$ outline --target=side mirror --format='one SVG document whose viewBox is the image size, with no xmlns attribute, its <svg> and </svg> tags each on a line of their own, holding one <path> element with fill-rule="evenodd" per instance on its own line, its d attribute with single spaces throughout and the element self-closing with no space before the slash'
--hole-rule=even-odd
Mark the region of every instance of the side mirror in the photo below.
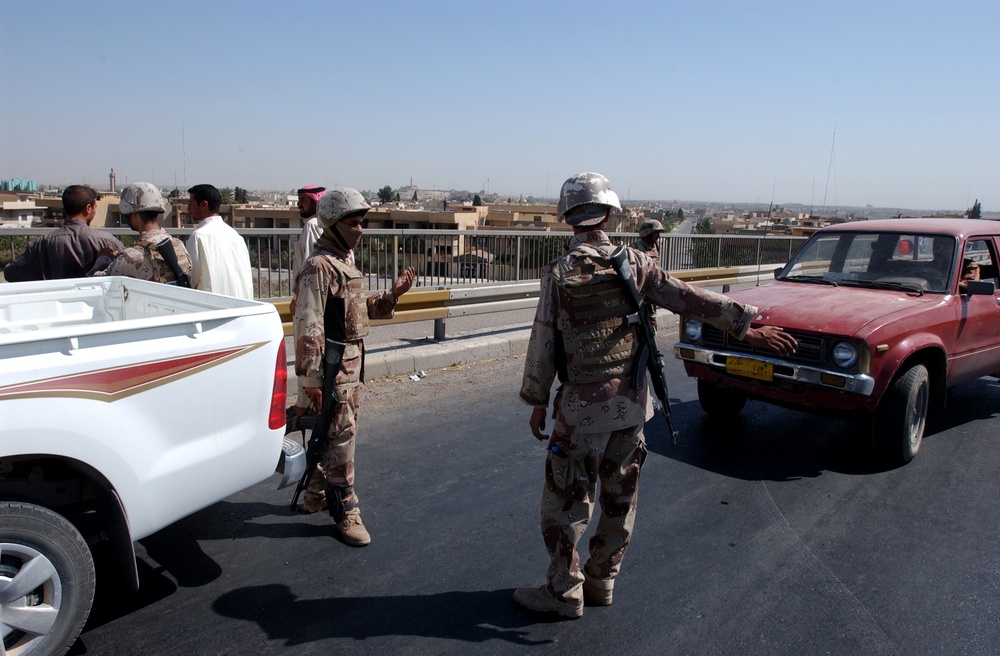
<svg viewBox="0 0 1000 656">
<path fill-rule="evenodd" d="M 784 267 L 779 267 L 773 270 L 773 277 L 777 279 L 780 276 L 783 271 Z"/>
<path fill-rule="evenodd" d="M 967 287 L 966 292 L 967 295 L 993 295 L 996 290 L 996 285 L 992 280 L 988 281 L 980 280 L 971 280 L 966 282 Z"/>
</svg>

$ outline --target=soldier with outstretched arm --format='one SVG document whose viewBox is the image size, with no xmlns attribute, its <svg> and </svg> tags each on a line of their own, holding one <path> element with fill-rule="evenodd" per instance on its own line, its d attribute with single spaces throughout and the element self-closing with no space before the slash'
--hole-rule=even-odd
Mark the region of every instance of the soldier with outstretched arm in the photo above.
<svg viewBox="0 0 1000 656">
<path fill-rule="evenodd" d="M 648 385 L 635 384 L 645 376 L 633 376 L 641 348 L 633 326 L 625 318 L 634 311 L 610 259 L 615 249 L 603 229 L 613 209 L 620 209 L 619 200 L 604 175 L 584 172 L 568 179 L 561 188 L 557 215 L 573 227 L 574 236 L 566 252 L 543 270 L 539 300 L 526 355 L 520 398 L 533 407 L 529 422 L 533 436 L 548 443 L 541 508 L 541 533 L 551 561 L 544 585 L 516 589 L 513 601 L 529 610 L 571 618 L 582 617 L 585 597 L 591 604 L 610 605 L 615 581 L 632 535 L 640 470 L 646 451 L 642 425 L 652 416 Z M 694 287 L 674 278 L 644 254 L 629 247 L 627 255 L 637 291 L 647 301 L 680 314 L 695 316 L 755 346 L 788 356 L 797 346 L 792 336 L 773 326 L 752 327 L 756 309 L 717 293 Z M 592 516 L 600 484 L 600 514 L 587 561 L 582 561 L 576 547 Z M 557 377 L 560 382 L 553 403 L 552 435 L 544 433 L 551 389 Z"/>
</svg>

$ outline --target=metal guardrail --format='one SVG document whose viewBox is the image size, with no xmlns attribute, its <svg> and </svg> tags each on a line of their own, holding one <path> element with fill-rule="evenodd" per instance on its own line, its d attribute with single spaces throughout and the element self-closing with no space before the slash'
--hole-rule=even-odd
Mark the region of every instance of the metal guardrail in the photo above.
<svg viewBox="0 0 1000 656">
<path fill-rule="evenodd" d="M 545 265 L 561 253 L 571 234 L 526 228 L 517 230 L 366 229 L 354 253 L 366 286 L 370 290 L 388 289 L 403 269 L 411 265 L 418 271 L 418 288 L 456 288 L 468 285 L 497 285 L 538 280 Z M 806 239 L 782 235 L 710 235 L 673 233 L 664 236 L 659 244 L 660 266 L 669 271 L 714 267 L 730 267 L 762 262 L 765 268 L 788 261 Z M 294 246 L 300 231 L 292 228 L 237 229 L 247 241 L 252 261 L 256 298 L 278 299 L 291 297 L 295 264 L 293 260 Z M 22 252 L 28 241 L 48 233 L 52 228 L 5 228 L 0 231 L 0 265 Z M 635 233 L 607 233 L 614 244 L 631 244 L 636 238 Z M 129 245 L 136 236 L 135 232 L 125 228 L 106 229 Z M 193 228 L 168 228 L 168 232 L 183 239 L 192 232 Z"/>
<path fill-rule="evenodd" d="M 427 289 L 413 289 L 399 299 L 392 319 L 371 321 L 373 326 L 431 320 L 435 321 L 434 340 L 445 340 L 445 320 L 450 318 L 516 310 L 532 309 L 536 306 L 539 293 L 539 283 L 534 281 L 521 283 L 431 290 Z M 712 287 L 752 282 L 756 280 L 765 281 L 773 278 L 773 273 L 782 263 L 761 268 L 756 265 L 694 269 L 671 272 L 672 276 L 698 286 Z M 278 309 L 286 335 L 292 335 L 292 318 L 290 310 L 290 299 L 277 299 L 272 301 Z"/>
</svg>

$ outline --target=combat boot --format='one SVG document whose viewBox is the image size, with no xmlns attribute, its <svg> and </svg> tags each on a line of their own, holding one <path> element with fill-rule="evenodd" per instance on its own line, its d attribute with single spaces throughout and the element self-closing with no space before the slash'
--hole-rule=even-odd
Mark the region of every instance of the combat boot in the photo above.
<svg viewBox="0 0 1000 656">
<path fill-rule="evenodd" d="M 342 520 L 336 523 L 335 528 L 341 539 L 347 544 L 351 546 L 363 546 L 368 545 L 371 541 L 371 537 L 361 521 L 360 512 L 357 508 L 346 510 Z"/>
<path fill-rule="evenodd" d="M 303 497 L 303 502 L 300 507 L 300 511 L 305 514 L 311 514 L 327 510 L 327 503 L 325 497 L 317 494 L 312 494 L 307 490 Z"/>
<path fill-rule="evenodd" d="M 592 577 L 584 569 L 583 573 L 584 577 L 583 590 L 585 600 L 593 605 L 604 606 L 609 606 L 612 602 L 614 583 L 614 579 L 600 579 Z"/>
<path fill-rule="evenodd" d="M 564 618 L 575 619 L 582 617 L 584 610 L 582 600 L 575 600 L 571 599 L 564 601 L 558 599 L 548 592 L 547 586 L 543 585 L 538 587 L 524 587 L 516 589 L 513 596 L 515 603 L 529 610 L 540 613 L 554 613 Z"/>
</svg>

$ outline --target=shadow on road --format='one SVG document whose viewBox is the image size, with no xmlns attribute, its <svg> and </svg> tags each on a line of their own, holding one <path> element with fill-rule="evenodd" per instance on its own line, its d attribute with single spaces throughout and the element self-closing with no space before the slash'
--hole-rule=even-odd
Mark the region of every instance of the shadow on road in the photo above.
<svg viewBox="0 0 1000 656">
<path fill-rule="evenodd" d="M 732 420 L 722 421 L 705 415 L 697 400 L 672 402 L 671 407 L 674 429 L 679 432 L 677 445 L 670 444 L 663 418 L 659 412 L 646 426 L 645 434 L 650 451 L 695 467 L 743 480 L 785 481 L 816 477 L 827 471 L 860 476 L 884 472 L 895 467 L 884 462 L 872 445 L 868 426 L 862 421 L 788 410 L 756 401 L 749 401 L 742 413 Z M 960 435 L 949 435 L 949 431 L 973 422 L 989 420 L 1000 411 L 1000 382 L 992 378 L 984 378 L 955 387 L 949 391 L 946 410 L 932 415 L 926 431 L 924 448 L 938 440 L 957 439 Z"/>
<path fill-rule="evenodd" d="M 332 639 L 352 638 L 359 640 L 381 636 L 409 636 L 443 638 L 473 643 L 483 643 L 490 640 L 502 640 L 520 645 L 542 645 L 550 640 L 531 640 L 525 627 L 538 623 L 536 619 L 528 619 L 515 608 L 512 599 L 513 589 L 469 592 L 449 592 L 426 595 L 339 598 L 299 600 L 286 585 L 271 584 L 238 589 L 224 594 L 215 601 L 212 608 L 223 616 L 255 622 L 273 640 L 282 640 L 285 647 Z"/>
</svg>

